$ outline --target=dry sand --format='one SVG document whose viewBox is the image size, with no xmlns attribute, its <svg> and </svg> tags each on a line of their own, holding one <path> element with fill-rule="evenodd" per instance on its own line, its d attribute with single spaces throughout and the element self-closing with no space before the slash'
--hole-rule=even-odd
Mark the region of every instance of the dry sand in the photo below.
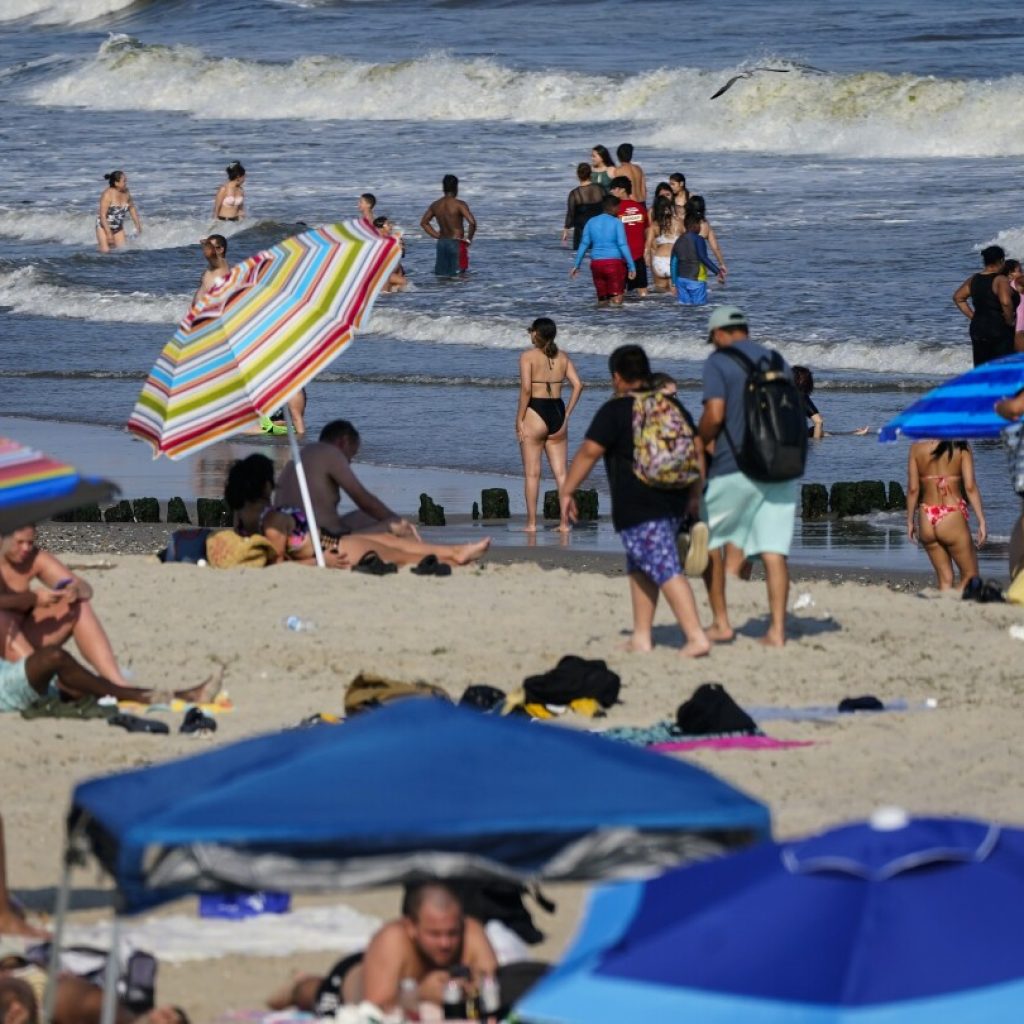
<svg viewBox="0 0 1024 1024">
<path fill-rule="evenodd" d="M 160 563 L 143 555 L 66 556 L 96 588 L 94 604 L 139 684 L 184 686 L 209 674 L 216 659 L 228 664 L 225 681 L 237 710 L 220 718 L 219 743 L 294 723 L 315 711 L 340 711 L 345 684 L 361 669 L 440 684 L 456 696 L 470 683 L 485 682 L 510 690 L 566 653 L 605 658 L 623 678 L 623 700 L 602 724 L 649 724 L 665 718 L 703 681 L 721 681 L 742 704 L 835 704 L 842 696 L 872 693 L 883 699 L 938 700 L 938 710 L 857 717 L 837 722 L 771 724 L 776 737 L 814 740 L 814 746 L 783 751 L 698 753 L 694 759 L 769 804 L 780 837 L 867 815 L 883 802 L 923 813 L 957 813 L 1024 822 L 1024 774 L 1019 769 L 1024 645 L 1007 630 L 1024 616 L 1011 606 L 965 604 L 933 593 L 898 593 L 878 584 L 802 582 L 793 593 L 810 592 L 815 604 L 792 615 L 793 642 L 783 651 L 767 651 L 754 641 L 766 626 L 763 583 L 731 584 L 730 597 L 741 636 L 700 662 L 682 661 L 672 650 L 681 637 L 663 608 L 655 635 L 661 647 L 647 656 L 616 651 L 631 621 L 626 584 L 621 578 L 525 565 L 492 565 L 458 571 L 449 579 L 421 579 L 408 574 L 379 579 L 294 566 L 226 572 Z M 14 887 L 35 908 L 52 906 L 63 819 L 71 786 L 81 778 L 195 752 L 199 741 L 179 736 L 130 735 L 99 722 L 31 721 L 0 715 L 0 742 L 4 753 L 0 805 L 7 824 L 9 871 Z M 253 1007 L 293 966 L 320 971 L 332 956 L 310 953 L 279 959 L 237 957 L 161 969 L 160 1000 L 180 1002 L 202 1022 L 225 1008 Z M 561 913 L 538 921 L 552 935 L 540 954 L 555 957 L 575 925 L 580 903 L 579 887 L 557 887 Z M 106 883 L 93 872 L 80 872 L 76 916 L 87 921 L 105 900 Z M 352 905 L 382 917 L 393 913 L 398 897 L 385 891 L 353 897 Z M 319 625 L 313 633 L 289 633 L 282 620 L 293 613 Z"/>
</svg>

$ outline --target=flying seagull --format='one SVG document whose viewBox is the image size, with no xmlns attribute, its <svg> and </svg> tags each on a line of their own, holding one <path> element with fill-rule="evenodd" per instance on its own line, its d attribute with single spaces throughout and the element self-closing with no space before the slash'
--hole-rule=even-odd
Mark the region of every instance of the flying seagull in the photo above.
<svg viewBox="0 0 1024 1024">
<path fill-rule="evenodd" d="M 757 72 L 764 71 L 779 73 L 789 73 L 791 68 L 755 67 L 738 74 L 729 79 L 723 86 L 709 98 L 713 100 L 721 96 L 733 86 L 738 80 L 750 78 Z"/>
</svg>

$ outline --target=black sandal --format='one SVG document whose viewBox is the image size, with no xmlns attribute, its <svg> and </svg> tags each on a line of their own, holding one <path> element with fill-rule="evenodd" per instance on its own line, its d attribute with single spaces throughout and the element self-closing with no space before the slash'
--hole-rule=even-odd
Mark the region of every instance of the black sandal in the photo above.
<svg viewBox="0 0 1024 1024">
<path fill-rule="evenodd" d="M 108 725 L 121 727 L 130 732 L 141 732 L 157 734 L 169 734 L 170 730 L 166 723 L 158 720 L 145 718 L 131 714 L 120 712 L 108 718 Z"/>
<path fill-rule="evenodd" d="M 452 572 L 451 566 L 445 563 L 440 562 L 436 555 L 432 554 L 427 554 L 416 566 L 412 567 L 410 571 L 414 574 L 421 576 L 430 576 L 443 577 L 450 576 Z"/>
<path fill-rule="evenodd" d="M 185 714 L 179 732 L 185 734 L 202 734 L 216 732 L 218 725 L 216 720 L 203 712 L 199 706 L 192 706 Z"/>
<path fill-rule="evenodd" d="M 358 563 L 352 567 L 352 571 L 377 576 L 382 576 L 398 572 L 398 566 L 394 563 L 384 562 L 376 552 L 371 550 L 365 553 Z"/>
</svg>

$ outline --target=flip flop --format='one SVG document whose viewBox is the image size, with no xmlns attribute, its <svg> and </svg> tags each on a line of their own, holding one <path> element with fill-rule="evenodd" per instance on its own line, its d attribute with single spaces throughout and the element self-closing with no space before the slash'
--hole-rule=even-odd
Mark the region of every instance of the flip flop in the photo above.
<svg viewBox="0 0 1024 1024">
<path fill-rule="evenodd" d="M 352 567 L 352 571 L 377 576 L 382 576 L 398 572 L 398 566 L 393 563 L 386 562 L 374 551 L 367 551 L 356 565 Z"/>
<path fill-rule="evenodd" d="M 129 732 L 141 732 L 157 734 L 169 734 L 170 730 L 167 724 L 159 720 L 143 718 L 139 716 L 121 712 L 111 716 L 108 720 L 108 725 L 122 727 Z"/>
<path fill-rule="evenodd" d="M 202 711 L 198 706 L 193 706 L 186 713 L 178 732 L 185 734 L 202 734 L 215 732 L 219 726 L 216 720 Z"/>
<path fill-rule="evenodd" d="M 697 577 L 702 576 L 707 567 L 709 558 L 708 548 L 709 538 L 708 525 L 702 521 L 696 521 L 690 528 L 687 547 L 683 557 L 685 574 L 689 577 Z M 686 535 L 680 534 L 680 540 Z"/>
<path fill-rule="evenodd" d="M 440 562 L 436 555 L 432 554 L 427 554 L 416 566 L 412 567 L 410 571 L 414 574 L 421 576 L 430 576 L 443 577 L 450 576 L 452 572 L 451 566 L 445 563 Z"/>
</svg>

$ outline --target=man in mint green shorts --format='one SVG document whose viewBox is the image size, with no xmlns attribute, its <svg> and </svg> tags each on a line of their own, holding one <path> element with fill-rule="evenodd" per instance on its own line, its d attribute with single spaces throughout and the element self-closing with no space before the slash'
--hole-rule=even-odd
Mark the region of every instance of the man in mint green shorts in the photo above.
<svg viewBox="0 0 1024 1024">
<path fill-rule="evenodd" d="M 727 643 L 735 635 L 727 611 L 725 545 L 733 545 L 746 557 L 759 556 L 765 567 L 771 624 L 761 642 L 769 646 L 785 645 L 785 614 L 789 588 L 788 557 L 794 528 L 798 481 L 764 482 L 749 478 L 739 468 L 735 453 L 742 446 L 745 433 L 744 392 L 748 374 L 741 363 L 723 352 L 731 346 L 755 362 L 770 355 L 772 351 L 750 340 L 746 315 L 735 306 L 720 306 L 710 316 L 708 342 L 716 347 L 705 363 L 703 373 L 703 411 L 698 430 L 706 448 L 713 448 L 701 517 L 708 523 L 711 554 L 705 580 L 714 621 L 706 632 L 710 640 Z M 788 363 L 784 370 L 791 375 Z"/>
</svg>

